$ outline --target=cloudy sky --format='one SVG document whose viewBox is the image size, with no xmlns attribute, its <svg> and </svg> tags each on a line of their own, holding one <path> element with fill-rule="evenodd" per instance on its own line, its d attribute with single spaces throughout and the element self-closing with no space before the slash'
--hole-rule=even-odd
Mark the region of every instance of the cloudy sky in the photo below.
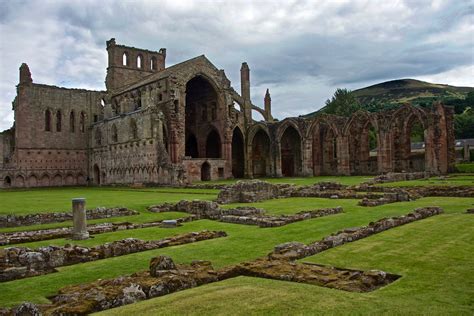
<svg viewBox="0 0 474 316">
<path fill-rule="evenodd" d="M 103 90 L 107 59 L 105 41 L 113 37 L 120 44 L 156 50 L 167 47 L 167 66 L 204 53 L 218 68 L 224 68 L 236 91 L 240 91 L 239 72 L 241 61 L 248 61 L 251 71 L 252 97 L 254 104 L 262 105 L 265 89 L 269 87 L 272 97 L 274 116 L 280 118 L 308 113 L 321 107 L 337 87 L 353 89 L 392 79 L 413 78 L 439 83 L 474 87 L 474 0 L 392 1 L 373 0 L 333 1 L 209 1 L 108 1 L 104 0 L 54 1 L 0 0 L 0 131 L 10 127 L 13 121 L 11 103 L 16 93 L 15 86 L 18 82 L 18 68 L 22 62 L 28 63 L 34 82 L 69 87 L 76 87 Z"/>
</svg>

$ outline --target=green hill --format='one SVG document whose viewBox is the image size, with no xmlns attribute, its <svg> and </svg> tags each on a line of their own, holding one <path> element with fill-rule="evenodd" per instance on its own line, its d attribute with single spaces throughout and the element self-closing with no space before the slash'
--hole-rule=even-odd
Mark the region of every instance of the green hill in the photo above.
<svg viewBox="0 0 474 316">
<path fill-rule="evenodd" d="M 469 92 L 474 91 L 474 87 L 459 87 L 441 84 L 437 84 L 411 79 L 400 79 L 398 80 L 388 81 L 353 91 L 353 93 L 363 107 L 370 105 L 395 105 L 409 102 L 415 105 L 427 105 L 436 100 L 444 101 L 448 101 L 456 99 L 465 99 Z"/>
<path fill-rule="evenodd" d="M 435 101 L 441 101 L 444 105 L 454 106 L 456 114 L 461 114 L 469 106 L 474 108 L 474 87 L 460 87 L 442 84 L 431 83 L 413 79 L 399 79 L 381 83 L 355 90 L 351 93 L 360 104 L 361 108 L 371 112 L 375 112 L 381 110 L 395 108 L 405 103 L 410 103 L 417 106 L 429 106 Z M 326 105 L 314 112 L 302 116 L 304 117 L 311 117 L 325 111 Z"/>
</svg>

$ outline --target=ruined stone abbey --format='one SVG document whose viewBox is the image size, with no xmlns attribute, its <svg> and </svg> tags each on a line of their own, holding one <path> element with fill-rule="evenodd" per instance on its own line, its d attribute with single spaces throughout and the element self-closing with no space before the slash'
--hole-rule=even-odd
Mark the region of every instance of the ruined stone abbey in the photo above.
<svg viewBox="0 0 474 316">
<path fill-rule="evenodd" d="M 379 174 L 394 171 L 425 171 L 435 174 L 444 174 L 452 169 L 454 162 L 453 110 L 440 104 L 435 104 L 429 109 L 405 105 L 395 110 L 373 113 L 359 111 L 350 117 L 341 117 L 321 114 L 311 118 L 287 118 L 281 121 L 274 120 L 271 113 L 271 99 L 267 89 L 263 108 L 253 104 L 250 95 L 250 70 L 245 62 L 241 68 L 241 94 L 237 93 L 232 87 L 223 70 L 217 68 L 203 55 L 166 67 L 166 49 L 154 51 L 119 45 L 112 39 L 107 41 L 108 61 L 105 91 L 63 88 L 34 83 L 27 65 L 21 64 L 17 95 L 13 103 L 15 123 L 12 128 L 0 133 L 0 187 L 35 187 L 40 186 L 138 184 L 182 184 L 197 180 L 290 176 Z M 424 151 L 416 152 L 411 149 L 410 135 L 413 124 L 419 124 L 424 131 Z M 259 111 L 265 119 L 258 122 L 252 119 L 252 111 Z M 368 145 L 371 131 L 376 137 L 375 146 Z"/>
</svg>

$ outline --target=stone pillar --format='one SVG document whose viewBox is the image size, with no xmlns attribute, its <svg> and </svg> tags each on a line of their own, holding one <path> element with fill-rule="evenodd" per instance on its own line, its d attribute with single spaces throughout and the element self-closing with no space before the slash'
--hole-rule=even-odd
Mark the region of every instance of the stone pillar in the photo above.
<svg viewBox="0 0 474 316">
<path fill-rule="evenodd" d="M 340 175 L 350 175 L 350 165 L 349 150 L 348 137 L 346 136 L 340 136 L 338 137 L 337 138 L 337 173 Z"/>
<path fill-rule="evenodd" d="M 72 240 L 83 240 L 89 238 L 89 234 L 87 230 L 86 216 L 85 203 L 85 198 L 76 198 L 72 200 L 73 214 L 73 225 Z"/>
<path fill-rule="evenodd" d="M 470 149 L 469 145 L 466 140 L 464 143 L 464 156 L 463 160 L 466 162 L 469 162 L 470 160 Z"/>
</svg>

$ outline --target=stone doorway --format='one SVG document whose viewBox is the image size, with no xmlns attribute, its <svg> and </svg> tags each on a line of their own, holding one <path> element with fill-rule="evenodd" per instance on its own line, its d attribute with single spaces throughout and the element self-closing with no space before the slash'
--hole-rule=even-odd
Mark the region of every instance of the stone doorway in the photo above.
<svg viewBox="0 0 474 316">
<path fill-rule="evenodd" d="M 244 178 L 244 144 L 243 137 L 242 133 L 238 127 L 236 127 L 233 132 L 232 143 L 232 174 L 234 178 Z"/>
<path fill-rule="evenodd" d="M 93 169 L 94 173 L 93 172 L 94 176 L 93 183 L 96 185 L 100 185 L 101 183 L 101 175 L 100 170 L 97 164 L 95 164 Z"/>
<path fill-rule="evenodd" d="M 254 177 L 264 177 L 268 175 L 267 170 L 270 166 L 270 140 L 268 135 L 264 130 L 259 130 L 255 135 L 252 142 L 252 172 Z"/>
<path fill-rule="evenodd" d="M 208 162 L 204 162 L 201 167 L 201 181 L 210 181 L 211 179 L 211 167 L 209 163 Z"/>
<path fill-rule="evenodd" d="M 281 139 L 281 163 L 282 175 L 286 177 L 291 177 L 299 174 L 301 165 L 301 138 L 298 132 L 290 125 L 285 131 Z"/>
<path fill-rule="evenodd" d="M 11 182 L 12 182 L 10 177 L 8 175 L 6 178 L 5 176 L 4 183 L 4 187 L 11 187 Z"/>
</svg>

